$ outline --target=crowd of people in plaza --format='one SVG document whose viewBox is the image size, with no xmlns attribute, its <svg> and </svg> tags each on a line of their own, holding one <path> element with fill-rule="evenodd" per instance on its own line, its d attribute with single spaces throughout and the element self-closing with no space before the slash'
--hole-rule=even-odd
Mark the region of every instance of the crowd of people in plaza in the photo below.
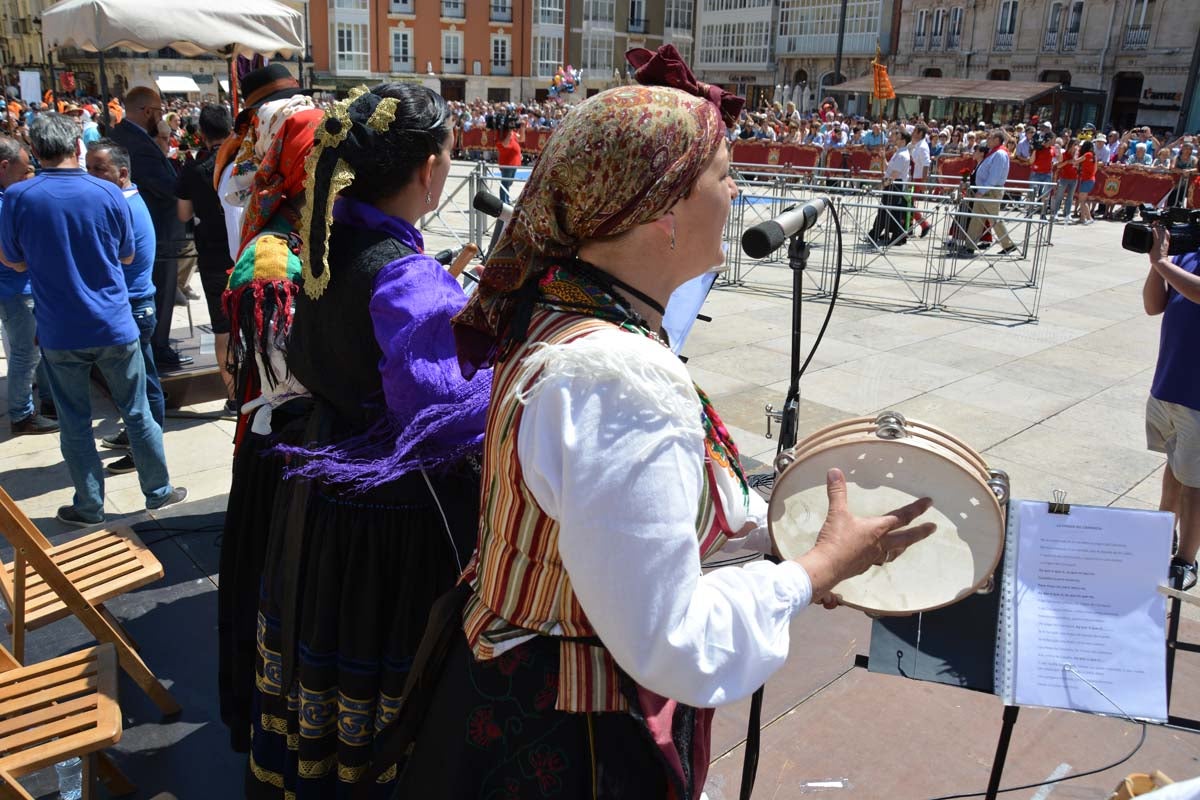
<svg viewBox="0 0 1200 800">
<path fill-rule="evenodd" d="M 837 606 L 837 583 L 895 559 L 933 532 L 927 497 L 875 518 L 853 516 L 841 470 L 827 473 L 827 513 L 813 548 L 799 557 L 702 572 L 701 561 L 724 549 L 773 553 L 765 500 L 750 486 L 729 428 L 671 348 L 662 320 L 673 290 L 722 264 L 724 228 L 737 195 L 730 142 L 768 132 L 827 149 L 860 144 L 887 148 L 883 206 L 908 212 L 878 217 L 871 240 L 893 244 L 931 230 L 904 186 L 928 178 L 938 158 L 970 153 L 977 213 L 954 245 L 969 251 L 991 234 L 1004 254 L 1016 250 L 999 217 L 1010 159 L 1028 158 L 1045 178 L 1045 212 L 1070 214 L 1070 197 L 1087 199 L 1096 164 L 1126 158 L 1196 165 L 1189 139 L 1156 140 L 1141 129 L 1114 138 L 1049 129 L 1039 121 L 967 131 L 921 119 L 871 123 L 836 114 L 810 119 L 788 104 L 747 115 L 741 98 L 698 81 L 673 46 L 628 53 L 638 81 L 572 104 L 451 103 L 419 83 L 384 83 L 335 101 L 317 100 L 279 63 L 244 75 L 236 117 L 224 105 L 166 102 L 154 88 L 134 87 L 104 115 L 95 103 L 10 110 L 0 148 L 0 319 L 9 345 L 8 408 L 14 434 L 57 433 L 76 493 L 57 519 L 81 528 L 105 521 L 104 476 L 92 430 L 91 374 L 101 374 L 126 427 L 100 444 L 129 451 L 115 470 L 136 471 L 149 509 L 184 501 L 187 491 L 171 482 L 163 443 L 164 397 L 158 373 L 187 363 L 169 344 L 183 241 L 190 241 L 237 424 L 218 575 L 218 688 L 232 749 L 246 754 L 247 798 L 420 797 L 697 798 L 705 785 L 714 708 L 748 697 L 787 661 L 794 616 L 811 605 Z M 524 129 L 553 128 L 471 294 L 427 252 L 419 221 L 440 205 L 459 134 L 480 125 L 501 132 L 501 167 L 515 171 Z M 1178 461 L 1170 429 L 1200 387 L 1179 361 L 1165 370 L 1161 429 L 1180 497 L 1192 498 L 1196 460 Z M 1195 268 L 1154 263 L 1157 288 L 1147 290 L 1147 311 L 1195 320 Z M 1178 554 L 1195 583 L 1200 501 L 1195 498 Z"/>
</svg>

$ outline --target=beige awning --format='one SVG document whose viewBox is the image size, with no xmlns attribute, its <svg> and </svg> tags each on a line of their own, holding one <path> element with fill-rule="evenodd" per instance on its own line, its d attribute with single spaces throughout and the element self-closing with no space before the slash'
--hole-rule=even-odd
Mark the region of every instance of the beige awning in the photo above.
<svg viewBox="0 0 1200 800">
<path fill-rule="evenodd" d="M 178 94 L 201 93 L 201 90 L 194 80 L 190 75 L 158 75 L 155 79 L 156 85 L 161 93 L 166 94 Z"/>
<path fill-rule="evenodd" d="M 188 57 L 206 54 L 229 55 L 258 53 L 271 56 L 277 53 L 286 57 L 304 50 L 301 13 L 275 0 L 157 0 L 150 5 L 143 0 L 61 0 L 42 12 L 42 34 L 48 48 L 75 47 L 92 53 L 122 47 L 144 52 L 169 47 Z"/>
<path fill-rule="evenodd" d="M 1028 103 L 1059 88 L 1060 84 L 1048 82 L 987 80 L 976 80 L 892 75 L 890 79 L 896 96 L 923 97 L 957 100 L 972 100 L 999 103 Z M 873 76 L 868 75 L 833 86 L 826 86 L 824 91 L 829 92 L 870 94 L 874 88 Z"/>
</svg>

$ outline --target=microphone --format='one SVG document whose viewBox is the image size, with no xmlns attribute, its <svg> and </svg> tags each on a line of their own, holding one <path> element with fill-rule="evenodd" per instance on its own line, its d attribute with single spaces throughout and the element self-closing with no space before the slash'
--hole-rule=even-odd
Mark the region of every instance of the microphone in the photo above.
<svg viewBox="0 0 1200 800">
<path fill-rule="evenodd" d="M 772 220 L 758 224 L 745 231 L 742 237 L 742 248 L 746 255 L 756 259 L 764 258 L 777 249 L 790 237 L 799 234 L 815 225 L 820 215 L 830 204 L 829 199 L 821 197 L 808 201 L 802 205 L 789 207 Z"/>
<path fill-rule="evenodd" d="M 475 194 L 472 202 L 473 208 L 489 216 L 499 219 L 506 224 L 510 221 L 513 213 L 513 206 L 503 202 L 496 196 L 485 190 L 481 190 Z"/>
<path fill-rule="evenodd" d="M 463 250 L 459 249 L 449 248 L 440 251 L 433 255 L 433 259 L 443 266 L 450 266 Z"/>
</svg>

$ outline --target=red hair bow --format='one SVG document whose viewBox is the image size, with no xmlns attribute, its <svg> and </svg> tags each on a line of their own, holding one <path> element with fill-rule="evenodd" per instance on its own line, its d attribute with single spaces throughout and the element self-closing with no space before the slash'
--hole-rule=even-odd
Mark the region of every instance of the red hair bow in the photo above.
<svg viewBox="0 0 1200 800">
<path fill-rule="evenodd" d="M 635 69 L 635 78 L 643 85 L 671 87 L 708 100 L 718 108 L 726 125 L 731 127 L 736 123 L 745 104 L 745 99 L 716 86 L 699 82 L 674 45 L 666 44 L 653 51 L 643 48 L 632 48 L 626 52 L 626 59 Z"/>
</svg>

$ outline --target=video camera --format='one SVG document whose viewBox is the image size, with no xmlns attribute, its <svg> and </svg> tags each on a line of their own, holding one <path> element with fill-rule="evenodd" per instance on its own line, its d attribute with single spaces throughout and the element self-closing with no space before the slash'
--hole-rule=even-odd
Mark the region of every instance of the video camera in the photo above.
<svg viewBox="0 0 1200 800">
<path fill-rule="evenodd" d="M 485 124 L 487 129 L 503 132 L 518 128 L 520 123 L 519 115 L 509 112 L 507 113 L 491 114 L 485 115 Z"/>
<path fill-rule="evenodd" d="M 1041 150 L 1050 145 L 1053 140 L 1053 133 L 1038 129 L 1033 135 L 1030 141 L 1033 150 Z"/>
<path fill-rule="evenodd" d="M 1200 209 L 1189 209 L 1174 207 L 1159 210 L 1144 204 L 1140 209 L 1141 222 L 1130 222 L 1125 225 L 1122 240 L 1122 248 L 1137 253 L 1149 253 L 1153 247 L 1153 234 L 1150 226 L 1155 223 L 1162 223 L 1170 234 L 1168 255 L 1180 255 L 1200 250 Z"/>
</svg>

